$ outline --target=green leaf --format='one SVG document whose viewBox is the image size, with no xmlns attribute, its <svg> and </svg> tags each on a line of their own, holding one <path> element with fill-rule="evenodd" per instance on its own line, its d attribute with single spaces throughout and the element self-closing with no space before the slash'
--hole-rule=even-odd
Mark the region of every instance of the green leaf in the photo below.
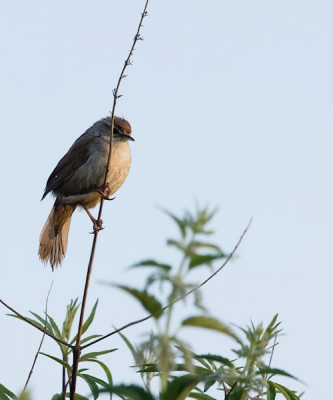
<svg viewBox="0 0 333 400">
<path fill-rule="evenodd" d="M 203 255 L 199 254 L 195 254 L 190 256 L 191 259 L 189 263 L 189 269 L 202 265 L 206 265 L 211 266 L 212 261 L 224 258 L 226 257 L 223 253 L 220 253 L 216 254 L 207 254 Z"/>
<path fill-rule="evenodd" d="M 267 400 L 275 400 L 276 395 L 276 391 L 275 387 L 273 383 L 269 381 L 268 383 L 267 394 Z"/>
<path fill-rule="evenodd" d="M 270 381 L 271 385 L 272 383 L 276 389 L 284 396 L 286 400 L 299 400 L 299 396 L 298 396 L 292 391 L 284 386 L 279 384 L 275 382 Z"/>
<path fill-rule="evenodd" d="M 168 239 L 167 241 L 167 245 L 176 247 L 177 249 L 181 250 L 181 251 L 186 253 L 186 249 L 182 243 L 178 241 L 172 239 Z"/>
<path fill-rule="evenodd" d="M 200 375 L 187 374 L 180 377 L 177 377 L 168 383 L 167 387 L 165 391 L 161 393 L 161 400 L 184 400 L 188 397 L 192 390 L 196 387 L 198 383 L 206 378 Z"/>
<path fill-rule="evenodd" d="M 63 323 L 62 330 L 62 336 L 67 342 L 69 339 L 74 319 L 80 304 L 77 304 L 78 300 L 78 298 L 74 299 L 76 300 L 71 300 L 70 304 L 67 307 L 65 319 Z"/>
<path fill-rule="evenodd" d="M 167 271 L 171 270 L 172 268 L 171 266 L 163 263 L 160 263 L 154 260 L 150 259 L 146 260 L 144 260 L 135 264 L 131 266 L 131 268 L 138 267 L 157 267 Z"/>
<path fill-rule="evenodd" d="M 90 399 L 86 397 L 77 393 L 75 393 L 75 400 L 88 400 Z M 70 396 L 70 394 L 68 393 L 66 393 L 66 397 L 69 398 Z"/>
<path fill-rule="evenodd" d="M 190 241 L 189 247 L 190 247 L 194 250 L 205 248 L 208 248 L 214 250 L 218 253 L 222 254 L 223 253 L 219 246 L 215 245 L 211 243 L 204 242 L 192 241 L 191 243 Z"/>
<path fill-rule="evenodd" d="M 181 232 L 181 235 L 183 239 L 186 237 L 186 221 L 180 219 L 173 214 L 167 210 L 163 208 L 160 208 L 160 210 L 164 212 L 166 214 L 175 221 L 178 226 Z"/>
<path fill-rule="evenodd" d="M 283 370 L 276 368 L 265 367 L 261 367 L 260 366 L 259 371 L 256 372 L 256 375 L 266 374 L 279 375 L 288 377 L 293 379 L 298 380 L 297 378 Z"/>
<path fill-rule="evenodd" d="M 196 316 L 190 317 L 182 321 L 182 326 L 189 326 L 208 329 L 220 332 L 225 334 L 237 340 L 238 342 L 238 338 L 237 336 L 229 327 L 218 320 L 212 317 L 211 317 L 204 315 L 202 316 Z"/>
<path fill-rule="evenodd" d="M 153 295 L 149 295 L 147 291 L 146 290 L 142 291 L 140 291 L 136 289 L 121 285 L 114 285 L 117 287 L 125 291 L 130 294 L 138 300 L 147 312 L 148 311 L 155 319 L 159 319 L 160 317 L 163 313 L 163 308 L 161 304 Z"/>
<path fill-rule="evenodd" d="M 100 334 L 93 334 L 95 335 L 91 335 L 81 340 L 81 345 L 93 339 L 98 338 L 104 336 Z"/>
<path fill-rule="evenodd" d="M 47 317 L 45 320 L 45 317 L 43 318 L 37 314 L 31 311 L 29 312 L 38 319 L 41 323 L 43 327 L 47 332 L 52 334 L 53 336 L 54 334 L 54 333 L 53 329 L 51 325 L 47 320 Z"/>
<path fill-rule="evenodd" d="M 104 363 L 99 360 L 91 360 L 91 362 L 94 362 L 100 365 L 100 366 L 104 371 L 107 377 L 108 383 L 110 385 L 112 385 L 113 382 L 112 375 L 109 369 Z"/>
<path fill-rule="evenodd" d="M 94 359 L 99 356 L 102 355 L 110 353 L 115 351 L 118 349 L 112 349 L 108 350 L 101 351 L 95 352 L 91 352 L 80 356 L 79 362 L 90 361 L 92 360 L 90 359 Z"/>
<path fill-rule="evenodd" d="M 51 324 L 55 334 L 55 336 L 61 339 L 63 339 L 60 331 L 58 327 L 53 318 L 48 315 L 47 314 L 48 320 L 49 318 L 50 324 Z"/>
<path fill-rule="evenodd" d="M 41 354 L 59 363 L 63 366 L 64 366 L 70 373 L 72 369 L 71 369 L 70 365 L 66 362 L 56 357 L 50 355 L 46 353 L 41 352 L 38 354 Z"/>
<path fill-rule="evenodd" d="M 228 359 L 224 357 L 217 355 L 208 354 L 205 354 L 201 355 L 195 355 L 195 359 L 199 359 L 197 360 L 200 361 L 200 359 L 205 359 L 205 360 L 218 362 L 225 365 L 230 366 L 228 367 L 233 368 L 234 366 L 232 362 Z"/>
<path fill-rule="evenodd" d="M 266 331 L 271 331 L 274 327 L 275 324 L 278 317 L 278 314 L 276 314 L 273 318 L 271 322 L 269 324 L 266 329 Z"/>
<path fill-rule="evenodd" d="M 160 370 L 157 365 L 158 364 L 146 364 L 137 372 L 146 373 L 156 373 L 160 372 Z M 211 370 L 204 368 L 200 366 L 194 366 L 195 373 L 198 374 L 207 376 L 207 375 L 211 374 Z M 184 371 L 188 372 L 188 368 L 186 364 L 182 363 L 183 364 L 178 363 L 180 364 L 175 364 L 171 370 L 176 372 Z"/>
<path fill-rule="evenodd" d="M 235 390 L 234 389 L 228 397 L 228 400 L 244 400 L 248 399 L 248 392 L 245 388 L 241 387 L 238 386 Z"/>
<path fill-rule="evenodd" d="M 93 395 L 94 399 L 95 400 L 99 397 L 99 389 L 97 385 L 93 376 L 86 374 L 79 374 L 79 375 L 88 385 Z"/>
<path fill-rule="evenodd" d="M 138 352 L 129 340 L 123 333 L 119 332 L 118 333 L 122 339 L 123 339 L 127 346 L 130 350 L 135 361 L 137 358 Z M 118 329 L 114 326 L 112 327 L 116 330 Z"/>
<path fill-rule="evenodd" d="M 0 385 L 0 399 L 2 400 L 2 399 L 6 400 L 11 399 L 17 399 L 17 396 L 3 385 L 1 383 Z"/>
<path fill-rule="evenodd" d="M 55 336 L 58 338 L 66 341 L 66 338 L 63 338 L 61 333 L 58 327 L 53 318 L 48 315 L 47 315 L 54 332 L 54 336 Z M 61 343 L 57 342 L 57 343 L 59 346 L 64 357 L 66 357 L 66 355 L 68 355 L 71 350 L 66 346 Z"/>
<path fill-rule="evenodd" d="M 51 400 L 61 400 L 62 398 L 62 396 L 60 394 L 56 394 L 52 396 Z"/>
<path fill-rule="evenodd" d="M 215 400 L 214 398 L 206 394 L 202 393 L 191 393 L 188 397 L 200 400 Z"/>
<path fill-rule="evenodd" d="M 98 303 L 98 300 L 97 300 L 94 305 L 90 314 L 84 323 L 82 327 L 82 335 L 87 331 L 93 320 L 95 316 L 96 311 Z M 75 336 L 71 342 L 69 343 L 71 344 L 75 343 L 77 339 L 77 335 L 75 335 Z"/>
<path fill-rule="evenodd" d="M 24 320 L 23 318 L 18 316 L 14 314 L 5 314 L 7 315 L 18 319 L 22 321 L 26 322 L 25 319 L 29 321 L 31 324 L 39 328 L 43 331 L 45 328 L 44 324 L 42 325 L 36 321 L 30 318 L 26 317 L 25 318 Z"/>
<path fill-rule="evenodd" d="M 204 392 L 205 392 L 212 386 L 216 383 L 216 379 L 208 379 L 205 381 L 204 388 Z"/>
<path fill-rule="evenodd" d="M 147 391 L 143 388 L 139 386 L 135 385 L 118 385 L 116 386 L 110 386 L 109 388 L 103 389 L 100 390 L 100 393 L 107 392 L 115 394 L 121 397 L 122 396 L 126 396 L 128 399 L 133 400 L 155 400 L 153 396 Z"/>
</svg>

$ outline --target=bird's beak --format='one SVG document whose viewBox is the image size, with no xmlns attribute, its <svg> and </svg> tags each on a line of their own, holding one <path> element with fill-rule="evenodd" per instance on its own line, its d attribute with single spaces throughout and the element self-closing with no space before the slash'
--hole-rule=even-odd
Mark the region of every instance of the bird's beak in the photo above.
<svg viewBox="0 0 333 400">
<path fill-rule="evenodd" d="M 130 135 L 124 134 L 123 137 L 127 140 L 131 141 L 135 141 L 134 138 L 133 139 Z"/>
</svg>

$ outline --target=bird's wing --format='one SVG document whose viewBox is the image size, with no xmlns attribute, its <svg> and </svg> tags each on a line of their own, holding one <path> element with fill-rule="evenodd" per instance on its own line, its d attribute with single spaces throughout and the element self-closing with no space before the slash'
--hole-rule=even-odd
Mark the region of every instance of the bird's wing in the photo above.
<svg viewBox="0 0 333 400">
<path fill-rule="evenodd" d="M 61 184 L 71 178 L 78 169 L 80 167 L 89 159 L 90 155 L 89 147 L 92 142 L 98 138 L 96 136 L 86 135 L 84 134 L 76 141 L 65 155 L 59 162 L 49 177 L 47 182 L 42 199 L 50 192 L 54 190 Z"/>
</svg>

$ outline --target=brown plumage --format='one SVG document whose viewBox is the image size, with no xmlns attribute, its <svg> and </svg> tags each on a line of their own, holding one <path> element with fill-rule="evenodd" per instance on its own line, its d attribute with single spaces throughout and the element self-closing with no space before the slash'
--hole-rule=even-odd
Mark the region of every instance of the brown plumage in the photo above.
<svg viewBox="0 0 333 400">
<path fill-rule="evenodd" d="M 61 264 L 62 260 L 66 253 L 69 229 L 72 214 L 78 206 L 83 208 L 93 222 L 93 230 L 100 230 L 102 221 L 96 221 L 88 209 L 94 207 L 100 202 L 101 196 L 108 197 L 117 191 L 125 180 L 129 171 L 131 159 L 128 141 L 135 140 L 131 136 L 131 125 L 124 119 L 116 117 L 114 126 L 112 156 L 106 181 L 107 185 L 103 186 L 108 158 L 111 126 L 111 118 L 107 117 L 98 121 L 74 142 L 70 149 L 59 162 L 48 179 L 42 199 L 51 191 L 56 197 L 54 205 L 40 235 L 39 255 L 42 261 L 46 263 L 49 261 L 52 268 Z"/>
</svg>

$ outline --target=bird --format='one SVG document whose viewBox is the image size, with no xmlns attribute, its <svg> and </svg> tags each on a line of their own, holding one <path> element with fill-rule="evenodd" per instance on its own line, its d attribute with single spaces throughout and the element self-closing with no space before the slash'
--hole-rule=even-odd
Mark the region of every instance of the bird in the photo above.
<svg viewBox="0 0 333 400">
<path fill-rule="evenodd" d="M 52 270 L 61 264 L 66 253 L 71 217 L 76 208 L 80 207 L 84 209 L 93 223 L 93 231 L 97 232 L 102 229 L 103 220 L 96 220 L 89 210 L 97 205 L 102 199 L 112 200 L 111 196 L 122 186 L 130 170 L 131 156 L 129 141 L 134 141 L 131 135 L 132 131 L 130 123 L 123 118 L 114 117 L 114 125 L 111 158 L 108 165 L 112 119 L 111 117 L 105 117 L 96 122 L 76 140 L 54 169 L 47 181 L 41 201 L 51 192 L 56 198 L 53 206 L 40 235 L 38 255 L 44 264 L 50 263 Z M 105 175 L 108 166 L 106 182 Z"/>
</svg>

